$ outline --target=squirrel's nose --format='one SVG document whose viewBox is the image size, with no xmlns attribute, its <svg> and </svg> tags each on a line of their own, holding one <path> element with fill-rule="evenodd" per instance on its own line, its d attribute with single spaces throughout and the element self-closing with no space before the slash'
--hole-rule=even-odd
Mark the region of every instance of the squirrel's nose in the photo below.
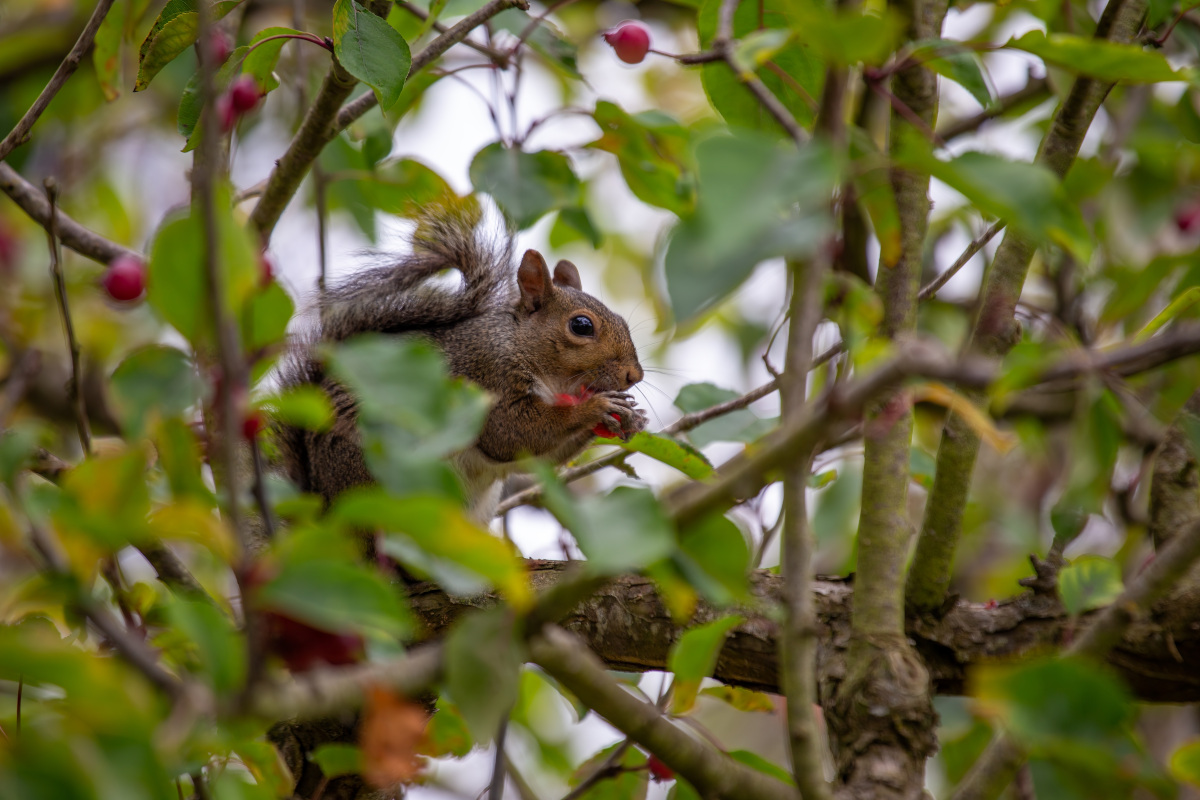
<svg viewBox="0 0 1200 800">
<path fill-rule="evenodd" d="M 628 388 L 642 380 L 644 376 L 644 372 L 638 363 L 632 366 L 627 368 L 625 374 L 625 388 Z"/>
</svg>

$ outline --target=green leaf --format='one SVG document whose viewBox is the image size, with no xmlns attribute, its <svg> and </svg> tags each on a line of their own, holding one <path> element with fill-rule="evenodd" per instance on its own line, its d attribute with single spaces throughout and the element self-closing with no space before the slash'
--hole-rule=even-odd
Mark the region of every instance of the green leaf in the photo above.
<svg viewBox="0 0 1200 800">
<path fill-rule="evenodd" d="M 470 178 L 476 190 L 489 194 L 519 229 L 530 227 L 545 214 L 553 210 L 579 206 L 582 199 L 582 187 L 565 155 L 551 151 L 525 152 L 496 141 L 484 148 L 475 155 L 470 166 Z"/>
<path fill-rule="evenodd" d="M 799 42 L 793 42 L 774 54 L 770 60 L 772 66 L 762 66 L 754 72 L 802 126 L 809 126 L 815 118 L 815 109 L 822 90 L 825 66 L 811 48 Z M 701 75 L 703 87 L 713 106 L 731 126 L 763 132 L 780 138 L 786 133 L 776 120 L 746 88 L 739 77 L 724 63 L 703 64 Z M 734 35 L 738 40 L 763 29 L 788 29 L 788 0 L 764 0 L 760 3 L 742 3 L 738 5 L 734 20 Z M 716 31 L 720 0 L 703 0 L 697 19 L 697 28 L 702 48 L 709 46 Z"/>
<path fill-rule="evenodd" d="M 615 769 L 612 774 L 596 781 L 585 791 L 577 796 L 577 800 L 646 800 L 650 775 L 646 767 L 648 757 L 636 747 L 629 747 L 614 765 Z M 577 787 L 599 770 L 623 743 L 618 742 L 599 751 L 582 763 L 571 776 L 569 785 Z"/>
<path fill-rule="evenodd" d="M 456 200 L 458 196 L 449 185 L 436 171 L 414 159 L 401 159 L 378 164 L 368 179 L 362 182 L 363 193 L 377 210 L 404 217 L 414 217 L 421 213 L 422 209 Z"/>
<path fill-rule="evenodd" d="M 762 66 L 769 61 L 791 41 L 792 35 L 791 31 L 781 28 L 767 28 L 750 32 L 738 40 L 734 51 L 737 62 L 748 67 L 753 70 Z"/>
<path fill-rule="evenodd" d="M 207 303 L 207 281 L 204 262 L 205 243 L 198 220 L 190 216 L 177 216 L 166 221 L 155 234 L 147 267 L 147 300 L 154 310 L 194 345 L 210 341 L 212 315 Z M 234 219 L 230 208 L 227 187 L 222 187 L 215 204 L 219 239 L 218 266 L 222 271 L 226 308 L 235 313 L 241 309 L 244 301 L 258 288 L 260 278 L 257 249 L 247 228 Z"/>
<path fill-rule="evenodd" d="M 1177 780 L 1187 783 L 1193 786 L 1200 787 L 1200 739 L 1193 739 L 1176 749 L 1172 754 L 1169 761 L 1170 772 Z"/>
<path fill-rule="evenodd" d="M 557 249 L 577 241 L 585 241 L 594 248 L 599 248 L 603 243 L 603 234 L 596 226 L 584 207 L 562 209 L 558 214 L 550 234 L 551 247 Z"/>
<path fill-rule="evenodd" d="M 956 42 L 940 39 L 932 39 L 916 43 L 910 57 L 942 76 L 957 83 L 969 92 L 983 107 L 988 108 L 995 101 L 984 74 L 983 65 L 978 55 L 973 51 Z"/>
<path fill-rule="evenodd" d="M 991 708 L 999 711 L 1006 724 L 1019 739 L 1031 746 L 1044 745 L 1056 740 L 1087 742 L 1102 742 L 1127 729 L 1135 717 L 1135 709 L 1127 691 L 1119 681 L 1103 668 L 1080 659 L 1052 658 L 1028 663 L 1016 668 L 989 668 L 978 671 L 977 696 Z"/>
<path fill-rule="evenodd" d="M 1086 555 L 1078 558 L 1060 571 L 1058 578 L 1058 589 L 1064 607 L 1072 617 L 1089 610 L 1110 604 L 1120 595 L 1124 588 L 1119 565 L 1111 559 L 1094 555 Z"/>
<path fill-rule="evenodd" d="M 762 419 L 748 409 L 740 409 L 716 417 L 700 425 L 685 434 L 695 447 L 703 447 L 715 441 L 737 441 L 749 443 L 766 434 L 777 424 L 777 420 Z M 704 410 L 739 397 L 739 393 L 718 387 L 710 383 L 698 383 L 684 386 L 673 403 L 686 414 Z"/>
<path fill-rule="evenodd" d="M 245 649 L 242 641 L 228 617 L 210 603 L 180 599 L 175 599 L 167 607 L 168 617 L 172 624 L 191 640 L 193 653 L 203 674 L 208 676 L 214 689 L 219 693 L 229 692 L 241 686 L 245 676 Z"/>
<path fill-rule="evenodd" d="M 690 478 L 698 480 L 708 477 L 713 471 L 712 465 L 704 455 L 694 448 L 669 437 L 642 432 L 635 435 L 630 441 L 618 444 L 621 448 L 633 452 L 641 453 L 682 472 Z"/>
<path fill-rule="evenodd" d="M 751 553 L 742 531 L 731 521 L 721 514 L 713 514 L 679 532 L 680 550 L 674 559 L 681 572 L 687 576 L 691 584 L 716 606 L 724 606 L 736 602 L 747 602 L 751 596 L 748 578 Z"/>
<path fill-rule="evenodd" d="M 1119 81 L 1137 83 L 1148 83 L 1187 80 L 1187 76 L 1174 70 L 1161 52 L 1144 50 L 1140 45 L 1118 43 L 1105 40 L 1058 33 L 1047 36 L 1043 31 L 1030 31 L 1019 38 L 1009 41 L 1006 46 L 1036 55 L 1048 63 L 1074 73 L 1086 75 L 1106 81 Z"/>
<path fill-rule="evenodd" d="M 764 693 L 740 687 L 720 685 L 702 689 L 699 694 L 716 698 L 740 711 L 772 713 L 777 709 L 770 696 Z"/>
<path fill-rule="evenodd" d="M 381 109 L 386 112 L 397 103 L 411 66 L 411 55 L 408 44 L 396 30 L 354 0 L 337 0 L 334 6 L 333 30 L 334 50 L 339 62 L 351 75 L 371 87 L 377 95 Z"/>
<path fill-rule="evenodd" d="M 483 390 L 458 378 L 450 378 L 441 352 L 429 343 L 409 338 L 381 335 L 361 336 L 331 348 L 331 372 L 351 389 L 357 401 L 358 419 L 364 438 L 364 452 L 370 469 L 385 487 L 398 496 L 412 492 L 457 494 L 456 482 L 445 459 L 469 446 L 477 436 L 491 402 Z"/>
<path fill-rule="evenodd" d="M 896 16 L 890 13 L 880 16 L 874 8 L 868 13 L 835 10 L 824 3 L 811 0 L 787 0 L 784 5 L 789 26 L 799 43 L 821 61 L 841 66 L 852 66 L 860 62 L 875 65 L 882 65 L 894 49 L 903 29 Z"/>
<path fill-rule="evenodd" d="M 191 77 L 183 90 L 177 115 L 177 131 L 187 139 L 183 152 L 191 151 L 198 141 L 198 134 L 196 130 L 202 108 L 202 100 L 200 90 L 200 73 L 198 69 Z M 214 75 L 214 92 L 219 93 L 226 89 L 240 70 L 249 50 L 249 46 L 242 46 L 235 49 Z"/>
<path fill-rule="evenodd" d="M 124 452 L 89 457 L 68 472 L 62 482 L 63 489 L 53 515 L 58 530 L 81 535 L 107 552 L 114 553 L 127 544 L 145 540 L 149 530 L 146 518 L 150 509 L 149 488 L 146 479 L 146 456 L 140 448 L 132 448 Z"/>
<path fill-rule="evenodd" d="M 728 753 L 731 758 L 736 761 L 777 779 L 787 785 L 795 785 L 794 778 L 784 769 L 753 752 L 744 750 L 735 750 Z"/>
<path fill-rule="evenodd" d="M 299 34 L 303 32 L 287 27 L 269 27 L 256 34 L 250 41 L 247 54 L 242 62 L 242 72 L 254 77 L 261 93 L 267 93 L 278 87 L 279 83 L 273 74 L 283 46 L 290 40 L 279 38 L 262 44 L 258 44 L 271 37 L 292 34 Z M 302 43 L 297 46 L 308 46 Z"/>
<path fill-rule="evenodd" d="M 196 434 L 186 422 L 179 418 L 168 418 L 159 425 L 155 433 L 154 440 L 159 463 L 168 480 L 172 495 L 177 499 L 191 498 L 198 500 L 206 507 L 212 507 L 215 503 L 215 498 L 204 482 L 202 475 L 202 462 Z"/>
<path fill-rule="evenodd" d="M 587 146 L 616 155 L 624 178 L 634 195 L 644 202 L 681 214 L 690 212 L 695 204 L 695 167 L 691 152 L 691 136 L 687 129 L 674 120 L 657 111 L 631 116 L 611 102 L 597 102 L 593 117 L 601 132 L 601 137 Z"/>
<path fill-rule="evenodd" d="M 439 697 L 436 711 L 427 725 L 423 739 L 419 749 L 420 754 L 436 758 L 448 756 L 463 758 L 473 749 L 474 743 L 464 720 L 457 708 L 443 697 Z"/>
<path fill-rule="evenodd" d="M 326 779 L 341 775 L 362 773 L 363 767 L 362 752 L 357 746 L 343 743 L 325 743 L 318 746 L 312 753 L 310 757 L 320 768 Z"/>
<path fill-rule="evenodd" d="M 715 303 L 737 287 L 761 261 L 775 257 L 805 257 L 828 240 L 832 227 L 828 207 L 837 173 L 834 156 L 824 144 L 814 142 L 800 149 L 757 137 L 714 136 L 701 142 L 695 149 L 701 187 L 695 212 L 684 217 L 673 231 L 665 257 L 667 287 L 677 319 L 685 320 Z"/>
<path fill-rule="evenodd" d="M 675 676 L 672 693 L 671 713 L 682 714 L 690 711 L 694 705 L 702 680 L 711 675 L 717 663 L 719 653 L 729 632 L 744 621 L 743 617 L 731 615 L 686 631 L 672 647 L 668 657 L 668 668 Z"/>
<path fill-rule="evenodd" d="M 676 547 L 670 520 L 650 490 L 620 486 L 607 495 L 574 501 L 548 468 L 538 472 L 545 489 L 544 504 L 572 534 L 587 559 L 587 569 L 600 574 L 615 574 L 644 567 L 670 555 Z M 615 526 L 612 520 L 621 520 L 621 524 Z"/>
<path fill-rule="evenodd" d="M 194 12 L 186 12 L 176 16 L 164 24 L 160 30 L 147 40 L 150 44 L 140 63 L 134 88 L 135 92 L 144 90 L 159 71 L 192 45 L 196 40 L 198 29 L 198 14 Z"/>
<path fill-rule="evenodd" d="M 168 417 L 179 416 L 199 401 L 200 384 L 193 364 L 186 354 L 174 348 L 157 345 L 136 350 L 124 359 L 113 373 L 110 384 L 115 408 L 127 437 L 135 437 L 145 431 L 152 414 Z"/>
<path fill-rule="evenodd" d="M 440 497 L 414 496 L 399 498 L 391 496 L 378 487 L 348 490 L 338 497 L 330 513 L 333 520 L 357 529 L 382 529 L 389 534 L 383 543 L 383 550 L 390 555 L 411 555 L 411 549 L 395 547 L 399 538 L 405 539 L 431 560 L 450 564 L 476 577 L 468 591 L 477 592 L 480 578 L 503 591 L 512 606 L 525 609 L 532 600 L 532 594 L 523 562 L 511 544 L 474 524 L 455 502 Z M 419 567 L 431 567 L 427 560 L 413 565 Z M 444 572 L 432 567 L 431 572 L 436 577 Z"/>
<path fill-rule="evenodd" d="M 111 102 L 121 94 L 121 49 L 131 5 L 126 2 L 115 2 L 97 30 L 93 45 L 92 56 L 93 67 L 106 100 Z"/>
<path fill-rule="evenodd" d="M 241 318 L 242 328 L 242 339 L 247 350 L 252 352 L 270 347 L 283 341 L 294 310 L 294 304 L 287 292 L 278 281 L 271 281 L 268 285 L 250 295 L 245 302 Z"/>
<path fill-rule="evenodd" d="M 513 614 L 503 607 L 467 614 L 446 636 L 445 652 L 446 690 L 453 699 L 477 742 L 488 742 L 495 735 L 500 723 L 518 698 L 521 667 L 525 659 L 523 645 L 516 633 Z"/>
<path fill-rule="evenodd" d="M 321 388 L 311 385 L 301 385 L 288 388 L 280 393 L 268 397 L 263 400 L 263 405 L 269 409 L 272 417 L 281 423 L 314 431 L 328 430 L 334 422 L 334 411 L 328 396 Z"/>
<path fill-rule="evenodd" d="M 349 631 L 390 640 L 405 638 L 413 629 L 411 615 L 397 591 L 377 571 L 355 564 L 337 561 L 301 559 L 290 559 L 284 561 L 277 575 L 259 589 L 257 597 L 262 607 L 279 612 L 317 628 L 335 633 Z"/>
<path fill-rule="evenodd" d="M 1061 183 L 1052 172 L 1038 164 L 1012 161 L 989 153 L 969 152 L 947 161 L 938 160 L 928 151 L 928 144 L 913 137 L 902 145 L 897 157 L 901 163 L 928 172 L 962 194 L 986 214 L 1000 218 L 1034 239 L 1052 241 L 1067 249 L 1081 261 L 1089 259 L 1092 245 L 1092 236 L 1083 220 L 1078 207 L 1067 195 Z"/>
</svg>

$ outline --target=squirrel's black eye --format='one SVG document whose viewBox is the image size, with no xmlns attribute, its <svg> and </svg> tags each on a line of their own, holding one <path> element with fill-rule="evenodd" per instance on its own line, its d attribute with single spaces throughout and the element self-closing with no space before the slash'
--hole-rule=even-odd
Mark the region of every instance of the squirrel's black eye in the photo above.
<svg viewBox="0 0 1200 800">
<path fill-rule="evenodd" d="M 569 323 L 569 327 L 572 333 L 579 336 L 590 337 L 594 335 L 594 326 L 593 321 L 587 316 L 583 315 L 579 315 L 572 318 Z"/>
</svg>

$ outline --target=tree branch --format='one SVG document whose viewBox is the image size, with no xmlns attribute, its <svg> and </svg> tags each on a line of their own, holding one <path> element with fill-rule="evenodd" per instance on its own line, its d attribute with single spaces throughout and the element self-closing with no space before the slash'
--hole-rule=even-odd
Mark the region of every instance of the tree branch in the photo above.
<svg viewBox="0 0 1200 800">
<path fill-rule="evenodd" d="M 300 128 L 267 180 L 257 205 L 251 214 L 250 222 L 264 240 L 268 240 L 279 218 L 323 148 L 350 124 L 376 105 L 378 101 L 373 92 L 368 92 L 349 104 L 342 105 L 358 83 L 335 59 L 321 87 Z M 527 0 L 491 0 L 486 6 L 460 21 L 413 57 L 409 73 L 410 77 L 433 62 L 452 46 L 463 40 L 478 25 L 510 7 L 528 8 Z"/>
<path fill-rule="evenodd" d="M 691 783 L 702 797 L 739 799 L 776 798 L 798 800 L 799 794 L 795 788 L 737 762 L 705 741 L 686 733 L 669 721 L 655 705 L 639 700 L 619 685 L 605 670 L 605 666 L 578 638 L 555 626 L 549 626 L 530 641 L 530 651 L 534 661 L 586 705 L 635 742 L 644 746 Z"/>
<path fill-rule="evenodd" d="M 925 516 L 908 576 L 906 602 L 915 610 L 930 612 L 940 607 L 950 583 L 954 553 L 961 534 L 964 511 L 980 443 L 977 433 L 957 414 L 947 416 L 938 453 L 934 485 L 927 500 Z M 1009 230 L 997 251 L 986 277 L 977 314 L 967 347 L 968 352 L 998 361 L 1016 343 L 1020 329 L 1013 316 L 1037 244 L 1017 231 Z M 1113 84 L 1082 76 L 1077 78 L 1044 138 L 1036 161 L 1062 178 L 1067 174 L 1098 108 Z M 1146 8 L 1146 0 L 1110 0 L 1098 25 L 1095 38 L 1128 43 L 1136 35 Z M 979 393 L 966 392 L 967 397 L 978 404 L 984 400 Z"/>
<path fill-rule="evenodd" d="M 4 160 L 16 147 L 29 140 L 29 132 L 61 88 L 78 67 L 81 61 L 88 51 L 101 24 L 113 4 L 114 0 L 100 0 L 74 45 L 31 107 L 17 123 L 12 130 L 0 143 L 0 161 Z"/>
<path fill-rule="evenodd" d="M 1150 564 L 1133 580 L 1113 603 L 1097 613 L 1088 627 L 1065 651 L 1065 655 L 1100 659 L 1119 643 L 1134 620 L 1142 617 L 1184 577 L 1200 557 L 1200 521 L 1196 521 L 1173 537 Z M 1009 733 L 1005 732 L 988 746 L 952 795 L 950 800 L 994 800 L 1012 780 L 1025 758 L 1025 752 Z"/>
<path fill-rule="evenodd" d="M 1050 88 L 1046 77 L 1036 78 L 1031 77 L 1026 85 L 1015 92 L 998 98 L 993 105 L 972 116 L 949 122 L 936 132 L 943 141 L 949 141 L 955 138 L 975 131 L 990 120 L 1000 117 L 1012 111 L 1030 107 L 1050 97 Z"/>
<path fill-rule="evenodd" d="M 909 618 L 904 633 L 912 639 L 939 695 L 962 695 L 969 687 L 968 674 L 979 665 L 1009 663 L 1060 647 L 1079 631 L 1080 620 L 1070 618 L 1055 597 L 1027 592 L 999 604 L 958 601 L 940 618 Z M 702 604 L 686 627 L 673 620 L 652 579 L 632 574 L 614 577 L 562 618 L 562 626 L 581 637 L 609 669 L 627 671 L 665 670 L 671 645 L 691 626 L 711 621 L 730 612 Z M 1190 593 L 1158 608 L 1155 616 L 1136 619 L 1117 646 L 1107 654 L 1107 661 L 1141 701 L 1185 703 L 1200 701 L 1200 678 L 1193 666 L 1200 657 L 1200 594 Z M 731 632 L 720 654 L 713 677 L 728 684 L 775 693 L 780 693 L 777 649 L 778 619 L 763 612 L 783 603 L 783 578 L 763 569 L 750 575 L 755 606 L 739 610 L 747 620 Z M 820 675 L 845 673 L 853 588 L 848 579 L 820 577 L 812 585 L 816 617 L 817 669 Z M 504 602 L 497 592 L 456 599 L 432 584 L 419 584 L 410 591 L 410 606 L 432 638 L 442 636 L 463 614 Z M 544 593 L 577 564 L 539 560 L 529 575 L 539 593 Z M 1084 615 L 1083 625 L 1097 618 L 1101 610 Z M 1167 639 L 1172 640 L 1183 662 L 1173 653 Z"/>
<path fill-rule="evenodd" d="M 57 219 L 59 238 L 62 244 L 83 256 L 106 264 L 123 254 L 141 258 L 137 252 L 112 241 L 79 224 L 65 214 L 58 212 Z M 12 167 L 5 163 L 0 163 L 0 190 L 6 194 L 35 221 L 44 226 L 48 224 L 51 212 L 49 204 L 44 195 L 32 184 L 23 179 Z"/>
</svg>

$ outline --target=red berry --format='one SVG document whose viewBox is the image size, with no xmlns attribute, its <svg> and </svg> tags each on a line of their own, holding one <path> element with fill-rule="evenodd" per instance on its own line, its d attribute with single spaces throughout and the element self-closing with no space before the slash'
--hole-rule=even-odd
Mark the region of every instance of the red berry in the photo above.
<svg viewBox="0 0 1200 800">
<path fill-rule="evenodd" d="M 364 642 L 361 636 L 353 634 L 338 634 L 320 630 L 281 614 L 268 611 L 261 615 L 266 628 L 267 650 L 281 658 L 292 672 L 303 672 L 321 664 L 344 665 L 360 662 L 364 657 Z"/>
<path fill-rule="evenodd" d="M 636 64 L 643 61 L 650 47 L 650 36 L 649 31 L 642 23 L 635 21 L 626 21 L 621 23 L 614 29 L 603 34 L 603 38 L 614 50 L 619 59 L 630 64 Z"/>
<path fill-rule="evenodd" d="M 238 113 L 234 107 L 232 97 L 228 92 L 219 96 L 216 101 L 216 111 L 222 133 L 229 133 L 233 128 L 237 120 Z"/>
<path fill-rule="evenodd" d="M 675 775 L 674 771 L 660 760 L 656 755 L 650 754 L 648 761 L 649 772 L 656 782 L 668 781 L 674 779 Z"/>
<path fill-rule="evenodd" d="M 228 58 L 232 51 L 232 43 L 228 35 L 219 30 L 212 30 L 207 41 L 207 46 L 204 51 L 204 56 L 210 59 L 214 66 L 218 66 L 224 63 Z"/>
<path fill-rule="evenodd" d="M 1175 214 L 1175 222 L 1179 230 L 1184 233 L 1189 233 L 1200 227 L 1200 201 L 1195 201 L 1178 209 Z"/>
<path fill-rule="evenodd" d="M 112 299 L 122 302 L 129 302 L 137 299 L 144 293 L 146 282 L 146 273 L 145 266 L 141 260 L 133 256 L 123 255 L 113 260 L 103 278 L 103 286 Z"/>
<path fill-rule="evenodd" d="M 273 281 L 276 271 L 273 260 L 266 252 L 261 252 L 259 256 L 260 282 L 260 287 L 265 288 Z"/>
<path fill-rule="evenodd" d="M 266 421 L 264 416 L 260 410 L 255 409 L 248 412 L 243 419 L 242 424 L 242 435 L 248 441 L 252 441 L 263 431 L 266 426 Z"/>
<path fill-rule="evenodd" d="M 228 92 L 233 108 L 239 115 L 250 111 L 257 105 L 260 98 L 262 96 L 257 83 L 253 76 L 244 74 L 238 77 L 229 88 Z"/>
<path fill-rule="evenodd" d="M 615 434 L 609 431 L 604 423 L 599 423 L 591 430 L 595 435 L 602 438 L 619 438 L 619 434 Z M 614 419 L 620 421 L 619 415 L 615 413 L 610 413 L 610 416 Z"/>
</svg>

